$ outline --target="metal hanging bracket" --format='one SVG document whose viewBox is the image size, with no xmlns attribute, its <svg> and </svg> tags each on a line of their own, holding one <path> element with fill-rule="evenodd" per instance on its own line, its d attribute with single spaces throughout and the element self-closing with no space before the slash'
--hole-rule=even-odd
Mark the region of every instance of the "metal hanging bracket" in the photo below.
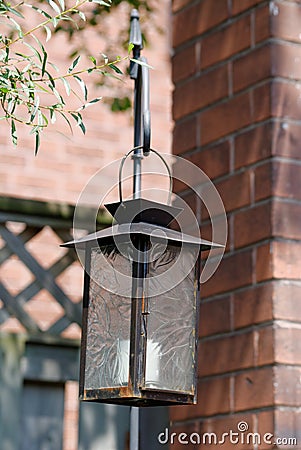
<svg viewBox="0 0 301 450">
<path fill-rule="evenodd" d="M 140 64 L 134 61 L 130 61 L 130 76 L 135 81 L 134 118 L 135 122 L 134 147 L 142 146 L 143 156 L 148 156 L 150 152 L 151 134 L 151 124 L 149 103 L 149 69 L 147 65 L 147 60 L 145 57 L 141 57 L 141 50 L 143 47 L 143 41 L 139 21 L 139 12 L 134 8 L 131 13 L 130 37 L 130 41 L 133 45 L 133 57 L 136 61 L 140 61 L 142 63 Z M 132 156 L 135 157 L 142 158 L 141 152 L 137 152 Z"/>
</svg>

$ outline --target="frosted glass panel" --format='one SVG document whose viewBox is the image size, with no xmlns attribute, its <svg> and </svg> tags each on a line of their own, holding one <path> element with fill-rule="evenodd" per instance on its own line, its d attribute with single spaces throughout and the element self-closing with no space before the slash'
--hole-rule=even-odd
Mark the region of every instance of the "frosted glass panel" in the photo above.
<svg viewBox="0 0 301 450">
<path fill-rule="evenodd" d="M 127 296 L 123 297 L 110 292 L 102 287 L 104 279 L 108 284 L 108 276 L 112 288 L 119 282 L 118 277 L 112 278 L 112 269 L 127 276 L 122 277 L 125 292 L 130 292 L 131 286 L 131 263 L 112 246 L 104 246 L 100 248 L 92 249 L 91 256 L 90 302 L 88 315 L 87 332 L 86 366 L 85 373 L 85 389 L 94 389 L 123 386 L 128 383 L 129 364 L 130 320 L 131 298 Z"/>
<path fill-rule="evenodd" d="M 196 309 L 195 275 L 192 269 L 187 275 L 187 267 L 193 267 L 192 261 L 196 260 L 197 250 L 188 247 L 183 249 L 176 247 L 168 246 L 158 259 L 149 265 L 149 269 L 146 292 L 162 291 L 162 286 L 170 284 L 170 277 L 174 280 L 174 287 L 163 294 L 148 298 L 147 334 L 145 386 L 149 388 L 157 388 L 190 393 L 194 394 L 194 369 Z M 181 280 L 179 284 L 176 283 Z"/>
</svg>

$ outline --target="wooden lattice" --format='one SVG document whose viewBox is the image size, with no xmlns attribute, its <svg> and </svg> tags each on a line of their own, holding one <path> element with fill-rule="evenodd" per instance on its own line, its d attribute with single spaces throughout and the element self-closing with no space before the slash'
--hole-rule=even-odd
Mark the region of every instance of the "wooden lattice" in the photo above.
<svg viewBox="0 0 301 450">
<path fill-rule="evenodd" d="M 77 324 L 78 331 L 81 323 L 81 306 L 80 302 L 81 294 L 82 270 L 74 270 L 72 275 L 69 270 L 79 264 L 74 250 L 61 249 L 58 244 L 72 239 L 71 231 L 73 212 L 73 208 L 64 206 L 36 202 L 12 199 L 0 199 L 0 233 L 1 238 L 0 253 L 0 330 L 13 318 L 18 321 L 21 328 L 31 334 L 61 335 L 73 324 Z M 76 294 L 68 292 L 73 285 L 77 287 Z M 22 276 L 22 271 L 26 268 L 27 276 Z"/>
</svg>

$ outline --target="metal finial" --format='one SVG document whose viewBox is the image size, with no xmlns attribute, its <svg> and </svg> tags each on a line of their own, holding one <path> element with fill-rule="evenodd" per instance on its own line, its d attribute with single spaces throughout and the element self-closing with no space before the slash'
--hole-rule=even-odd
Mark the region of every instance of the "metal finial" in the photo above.
<svg viewBox="0 0 301 450">
<path fill-rule="evenodd" d="M 131 12 L 131 16 L 130 37 L 130 43 L 132 43 L 136 48 L 137 46 L 139 50 L 143 48 L 143 44 L 141 31 L 139 21 L 139 13 L 137 9 L 133 9 Z"/>
</svg>

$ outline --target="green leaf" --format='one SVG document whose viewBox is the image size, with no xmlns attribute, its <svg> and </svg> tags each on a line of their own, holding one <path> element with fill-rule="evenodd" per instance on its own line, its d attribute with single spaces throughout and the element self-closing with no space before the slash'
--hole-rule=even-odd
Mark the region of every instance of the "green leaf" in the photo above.
<svg viewBox="0 0 301 450">
<path fill-rule="evenodd" d="M 52 20 L 52 16 L 47 12 L 33 5 L 26 3 L 24 3 L 24 7 L 25 6 L 29 7 L 33 9 L 37 12 L 45 17 L 50 20 L 51 18 Z"/>
<path fill-rule="evenodd" d="M 18 139 L 17 134 L 15 122 L 12 118 L 11 123 L 11 136 L 13 145 L 16 146 L 17 144 Z"/>
<path fill-rule="evenodd" d="M 39 96 L 37 96 L 35 101 L 34 105 L 30 118 L 30 122 L 34 122 L 33 121 L 38 111 L 40 103 L 40 99 Z"/>
<path fill-rule="evenodd" d="M 105 0 L 88 0 L 91 1 L 94 3 L 96 3 L 102 6 L 105 6 L 110 7 L 111 5 L 111 0 L 103 1 Z"/>
<path fill-rule="evenodd" d="M 78 14 L 80 18 L 84 21 L 86 21 L 86 17 L 84 13 L 82 11 L 78 11 Z"/>
<path fill-rule="evenodd" d="M 57 4 L 52 0 L 47 0 L 49 4 L 53 9 L 56 13 L 60 15 L 62 11 L 61 10 Z"/>
<path fill-rule="evenodd" d="M 18 33 L 19 38 L 22 38 L 23 36 L 23 32 L 20 25 L 12 18 L 8 16 L 8 18 L 14 25 Z"/>
<path fill-rule="evenodd" d="M 101 54 L 104 59 L 104 63 L 107 64 L 108 64 L 109 59 L 108 58 L 106 54 L 102 53 Z"/>
<path fill-rule="evenodd" d="M 24 41 L 23 44 L 27 46 L 29 49 L 33 51 L 34 55 L 38 58 L 41 63 L 42 63 L 43 59 L 41 55 L 36 48 L 29 44 L 28 42 Z"/>
<path fill-rule="evenodd" d="M 72 134 L 73 134 L 73 130 L 70 122 L 68 118 L 65 113 L 64 113 L 61 111 L 59 111 L 62 117 L 64 118 L 68 125 Z"/>
<path fill-rule="evenodd" d="M 56 28 L 58 24 L 58 21 L 56 17 L 53 17 L 51 20 L 51 21 L 53 24 L 54 28 Z"/>
<path fill-rule="evenodd" d="M 74 75 L 74 79 L 76 79 L 78 83 L 79 84 L 83 94 L 85 102 L 87 100 L 88 94 L 87 86 L 86 85 L 82 79 L 76 75 Z"/>
<path fill-rule="evenodd" d="M 129 43 L 128 48 L 128 53 L 129 55 L 132 51 L 134 47 L 134 44 L 133 43 Z"/>
<path fill-rule="evenodd" d="M 112 68 L 115 72 L 119 74 L 123 74 L 124 73 L 120 70 L 121 69 L 112 63 L 108 64 L 108 66 Z"/>
<path fill-rule="evenodd" d="M 93 63 L 96 67 L 97 64 L 97 61 L 95 57 L 91 56 L 89 56 L 89 58 Z"/>
<path fill-rule="evenodd" d="M 58 0 L 59 3 L 62 11 L 66 10 L 65 9 L 65 1 L 63 0 Z"/>
<path fill-rule="evenodd" d="M 71 115 L 74 119 L 76 121 L 77 125 L 78 126 L 80 127 L 84 135 L 86 133 L 86 129 L 84 124 L 82 118 L 81 114 L 78 112 L 76 113 L 71 113 Z"/>
<path fill-rule="evenodd" d="M 40 145 L 40 131 L 37 130 L 35 133 L 35 156 L 37 155 Z"/>
<path fill-rule="evenodd" d="M 43 28 L 45 29 L 46 33 L 46 42 L 48 42 L 51 38 L 52 34 L 50 28 L 48 26 L 44 25 Z"/>
<path fill-rule="evenodd" d="M 47 58 L 48 56 L 46 51 L 44 51 L 43 54 L 43 59 L 41 73 L 42 73 L 42 77 L 43 77 L 45 73 L 46 67 Z"/>
<path fill-rule="evenodd" d="M 20 18 L 24 18 L 24 17 L 17 9 L 13 8 L 8 4 L 6 4 L 6 7 L 8 11 L 17 16 Z"/>
<path fill-rule="evenodd" d="M 132 61 L 142 66 L 144 66 L 150 69 L 154 69 L 155 68 L 151 66 L 147 63 L 145 63 L 145 62 L 134 58 L 130 58 L 130 61 Z"/>
<path fill-rule="evenodd" d="M 66 78 L 62 77 L 63 78 L 60 78 L 64 85 L 66 92 L 66 93 L 69 97 L 71 90 L 70 84 Z"/>
<path fill-rule="evenodd" d="M 50 119 L 52 124 L 54 124 L 56 121 L 56 116 L 54 108 L 51 108 L 50 111 Z"/>
<path fill-rule="evenodd" d="M 102 98 L 103 97 L 99 97 L 97 98 L 96 98 L 90 101 L 83 105 L 79 108 L 78 107 L 77 112 L 83 110 L 87 108 L 95 103 L 99 102 Z"/>
<path fill-rule="evenodd" d="M 77 65 L 79 63 L 80 59 L 80 54 L 72 63 L 68 70 L 68 73 L 71 73 Z"/>
</svg>

